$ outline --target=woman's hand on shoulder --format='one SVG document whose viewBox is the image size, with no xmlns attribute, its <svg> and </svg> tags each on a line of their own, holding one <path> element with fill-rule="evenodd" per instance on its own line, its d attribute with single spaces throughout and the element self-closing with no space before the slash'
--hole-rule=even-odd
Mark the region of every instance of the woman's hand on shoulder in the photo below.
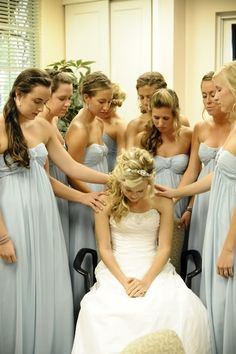
<svg viewBox="0 0 236 354">
<path fill-rule="evenodd" d="M 97 202 L 97 204 L 96 211 L 94 207 L 93 209 L 95 210 L 95 218 L 96 216 L 105 215 L 110 216 L 111 206 L 111 202 L 110 198 L 109 193 L 108 191 L 102 191 L 104 192 L 99 192 L 97 198 L 96 196 Z"/>
<path fill-rule="evenodd" d="M 89 206 L 97 213 L 100 211 L 102 211 L 106 205 L 107 201 L 106 194 L 106 192 L 90 192 L 88 193 L 83 193 L 83 197 L 81 201 L 82 204 Z"/>
<path fill-rule="evenodd" d="M 171 188 L 166 186 L 160 185 L 162 184 L 156 184 L 154 185 L 155 191 L 155 195 L 160 197 L 164 197 L 172 199 L 176 196 L 175 195 L 176 189 Z"/>
</svg>

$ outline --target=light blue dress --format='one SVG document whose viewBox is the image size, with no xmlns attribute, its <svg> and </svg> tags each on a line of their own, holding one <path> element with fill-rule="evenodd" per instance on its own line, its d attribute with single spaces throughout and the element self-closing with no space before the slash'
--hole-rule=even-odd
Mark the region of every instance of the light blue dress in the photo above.
<svg viewBox="0 0 236 354">
<path fill-rule="evenodd" d="M 232 354 L 236 353 L 236 281 L 235 275 L 227 279 L 217 274 L 216 269 L 217 259 L 220 254 L 229 229 L 233 212 L 236 207 L 236 156 L 225 150 L 220 149 L 217 158 L 217 162 L 211 188 L 203 249 L 203 268 L 200 291 L 200 296 L 207 307 L 213 343 L 215 345 L 214 354 Z M 236 269 L 236 253 L 234 250 L 234 273 Z"/>
<path fill-rule="evenodd" d="M 174 156 L 168 157 L 164 157 L 157 155 L 154 157 L 156 174 L 155 179 L 155 183 L 156 183 L 173 188 L 175 188 L 179 185 L 181 178 L 187 167 L 189 159 L 189 156 L 186 154 L 179 154 Z M 187 206 L 188 202 L 188 198 L 186 197 L 179 200 L 175 206 L 175 217 L 180 218 L 185 210 Z"/>
<path fill-rule="evenodd" d="M 63 232 L 65 239 L 66 246 L 68 254 L 69 254 L 69 204 L 67 200 L 60 198 L 56 197 L 59 213 L 60 215 Z M 67 177 L 63 171 L 61 170 L 49 159 L 49 169 L 50 175 L 59 181 L 68 186 L 70 186 L 69 185 Z"/>
<path fill-rule="evenodd" d="M 63 233 L 55 197 L 47 175 L 44 169 L 44 165 L 47 158 L 47 151 L 43 143 L 29 150 L 30 158 L 30 169 L 19 167 L 15 164 L 10 168 L 6 166 L 2 155 L 0 155 L 0 206 L 4 220 L 10 236 L 14 243 L 17 257 L 17 264 L 8 264 L 0 258 L 0 354 L 70 354 L 73 337 L 73 309 L 71 285 L 68 261 Z"/>
<path fill-rule="evenodd" d="M 82 276 L 73 269 L 73 262 L 79 249 L 86 247 L 89 248 L 96 249 L 96 244 L 94 228 L 94 217 L 92 208 L 91 208 L 80 203 L 73 202 L 69 202 L 70 237 L 70 250 L 69 257 L 73 291 L 74 303 L 74 308 L 75 314 L 77 314 L 80 306 L 80 302 L 84 294 L 84 281 Z M 108 172 L 107 159 L 107 148 L 105 145 L 91 144 L 86 150 L 83 164 L 95 170 L 106 173 Z M 88 184 L 92 191 L 103 191 L 105 186 L 101 184 Z M 86 264 L 82 265 L 86 268 Z"/>
<path fill-rule="evenodd" d="M 107 161 L 108 163 L 108 171 L 111 172 L 112 172 L 114 168 L 116 163 L 117 151 L 117 144 L 115 140 L 111 138 L 108 134 L 104 134 L 103 136 L 103 140 L 106 145 L 108 149 Z"/>
<path fill-rule="evenodd" d="M 191 220 L 189 232 L 189 236 L 188 249 L 193 249 L 198 251 L 202 254 L 203 243 L 204 239 L 205 229 L 207 216 L 209 201 L 209 196 L 210 192 L 204 192 L 206 193 L 199 194 L 195 196 L 194 201 Z M 208 147 L 205 143 L 201 143 L 199 147 L 199 153 L 198 151 L 199 158 L 202 163 L 202 169 L 198 177 L 198 180 L 202 178 L 210 173 L 214 170 L 216 163 L 215 159 L 219 148 Z M 191 287 L 194 292 L 199 296 L 200 289 L 200 285 L 201 273 L 193 278 Z M 188 272 L 190 272 L 194 269 L 193 262 L 189 259 L 188 268 Z"/>
</svg>

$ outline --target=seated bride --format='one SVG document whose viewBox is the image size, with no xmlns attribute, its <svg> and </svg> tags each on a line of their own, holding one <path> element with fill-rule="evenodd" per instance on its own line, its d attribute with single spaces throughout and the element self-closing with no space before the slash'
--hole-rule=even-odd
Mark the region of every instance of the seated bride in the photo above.
<svg viewBox="0 0 236 354">
<path fill-rule="evenodd" d="M 97 281 L 89 292 L 83 297 L 77 324 L 72 354 L 118 354 L 131 342 L 137 338 L 148 333 L 166 329 L 174 330 L 182 341 L 186 354 L 206 354 L 211 353 L 207 315 L 206 310 L 200 300 L 185 284 L 169 261 L 171 248 L 173 225 L 173 204 L 171 200 L 154 194 L 153 188 L 154 178 L 154 162 L 148 151 L 138 148 L 134 148 L 126 151 L 118 157 L 118 162 L 110 178 L 109 187 L 110 191 L 105 208 L 95 215 L 96 232 L 98 248 L 101 258 L 95 273 Z"/>
</svg>

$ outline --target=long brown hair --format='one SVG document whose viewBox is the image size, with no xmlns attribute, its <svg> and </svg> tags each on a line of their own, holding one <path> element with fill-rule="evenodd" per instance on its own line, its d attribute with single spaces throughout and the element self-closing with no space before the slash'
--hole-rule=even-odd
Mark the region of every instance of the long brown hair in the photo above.
<svg viewBox="0 0 236 354">
<path fill-rule="evenodd" d="M 177 135 L 179 131 L 181 126 L 179 112 L 179 101 L 176 92 L 170 89 L 166 88 L 162 88 L 154 92 L 150 102 L 150 106 L 151 110 L 154 108 L 159 108 L 166 107 L 171 109 L 174 118 L 176 135 Z M 149 153 L 154 154 L 156 153 L 156 148 L 161 145 L 163 141 L 162 142 L 161 134 L 154 124 L 151 118 L 145 128 L 144 134 L 141 140 L 141 144 L 143 148 L 147 150 Z"/>
<path fill-rule="evenodd" d="M 16 79 L 13 85 L 6 103 L 3 110 L 3 116 L 5 120 L 5 127 L 8 140 L 8 146 L 3 155 L 5 163 L 10 167 L 11 163 L 14 162 L 20 166 L 28 168 L 30 163 L 29 159 L 28 148 L 26 141 L 19 123 L 19 113 L 15 102 L 16 96 L 16 92 L 27 94 L 32 91 L 33 88 L 40 85 L 41 86 L 50 87 L 51 83 L 50 78 L 46 72 L 42 70 L 34 68 L 30 68 L 32 69 L 27 69 L 21 72 Z"/>
</svg>

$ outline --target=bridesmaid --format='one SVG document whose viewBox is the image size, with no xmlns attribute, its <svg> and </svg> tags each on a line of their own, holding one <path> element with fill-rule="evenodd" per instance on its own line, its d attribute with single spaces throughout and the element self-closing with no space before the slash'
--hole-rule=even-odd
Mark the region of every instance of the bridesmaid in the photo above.
<svg viewBox="0 0 236 354">
<path fill-rule="evenodd" d="M 108 171 L 111 172 L 114 168 L 116 161 L 117 155 L 121 153 L 122 149 L 125 148 L 125 133 L 126 125 L 124 121 L 117 113 L 117 107 L 121 107 L 126 97 L 126 95 L 121 89 L 118 84 L 113 83 L 112 86 L 113 91 L 113 95 L 110 108 L 107 112 L 101 112 L 100 117 L 103 121 L 104 125 L 104 129 L 103 140 L 108 148 L 108 153 L 107 157 L 108 163 Z"/>
<path fill-rule="evenodd" d="M 170 89 L 164 88 L 156 91 L 153 95 L 150 102 L 151 114 L 152 117 L 144 132 L 140 133 L 137 138 L 137 142 L 139 142 L 140 147 L 144 148 L 154 156 L 156 171 L 155 183 L 163 184 L 164 185 L 175 188 L 179 185 L 181 178 L 187 167 L 189 158 L 192 132 L 190 128 L 181 124 L 179 112 L 179 105 L 178 98 L 175 92 Z M 187 206 L 188 201 L 186 198 L 175 205 L 175 217 L 179 219 L 185 211 Z"/>
<path fill-rule="evenodd" d="M 175 91 L 167 88 L 163 88 L 156 91 L 153 95 L 150 102 L 151 118 L 144 132 L 139 134 L 137 141 L 141 147 L 150 152 L 154 157 L 156 173 L 155 182 L 161 184 L 174 188 L 178 186 L 182 176 L 188 165 L 191 143 L 192 132 L 190 128 L 182 124 L 179 111 L 179 102 Z M 171 258 L 177 272 L 181 275 L 180 260 L 181 254 L 184 242 L 187 223 L 186 219 L 181 219 L 187 208 L 188 202 L 188 198 L 184 198 L 177 202 L 175 206 L 175 220 L 173 238 L 173 244 Z"/>
<path fill-rule="evenodd" d="M 204 192 L 211 188 L 203 249 L 203 268 L 200 289 L 200 297 L 207 308 L 212 338 L 213 348 L 213 354 L 229 354 L 236 353 L 236 343 L 235 339 L 236 327 L 236 280 L 234 272 L 236 267 L 236 152 L 236 128 L 235 124 L 236 118 L 236 60 L 225 65 L 213 75 L 213 81 L 216 89 L 215 100 L 220 105 L 222 112 L 230 113 L 230 118 L 234 126 L 231 131 L 223 146 L 219 151 L 214 172 L 204 177 L 198 181 L 175 190 L 162 191 L 167 189 L 160 186 L 155 187 L 160 190 L 159 194 L 170 197 L 180 197 L 188 195 L 192 195 Z"/>
<path fill-rule="evenodd" d="M 126 148 L 135 147 L 133 146 L 138 146 L 136 139 L 137 135 L 144 131 L 151 118 L 150 106 L 150 102 L 151 98 L 155 91 L 162 88 L 166 88 L 167 84 L 164 78 L 161 73 L 157 72 L 146 72 L 138 77 L 137 81 L 136 86 L 140 107 L 141 114 L 138 118 L 131 120 L 127 126 L 126 133 Z M 186 117 L 180 116 L 181 124 L 190 127 L 189 122 Z"/>
<path fill-rule="evenodd" d="M 147 123 L 150 119 L 150 110 L 149 112 L 150 99 L 155 91 L 158 89 L 168 87 L 162 74 L 158 72 L 146 72 L 138 77 L 136 84 L 136 88 L 138 96 L 141 115 L 137 118 L 133 119 L 128 123 L 126 131 L 126 148 L 131 148 L 129 147 L 137 146 L 135 142 L 136 140 L 136 136 L 140 133 L 144 131 Z"/>
<path fill-rule="evenodd" d="M 68 179 L 64 172 L 60 169 L 57 166 L 50 158 L 49 161 L 49 172 L 51 177 L 52 186 L 55 194 L 61 196 L 57 198 L 57 203 L 62 225 L 64 235 L 68 254 L 69 254 L 69 205 L 68 200 L 72 201 L 76 201 L 89 206 L 96 210 L 100 205 L 97 199 L 99 199 L 98 194 L 94 192 L 90 193 L 83 193 L 69 187 Z M 66 113 L 70 105 L 73 91 L 72 80 L 69 73 L 52 70 L 47 70 L 52 81 L 51 90 L 51 96 L 44 107 L 43 111 L 39 113 L 38 117 L 46 119 L 53 127 L 60 143 L 65 147 L 65 142 L 63 137 L 58 128 L 58 120 L 62 118 Z M 65 186 L 59 185 L 56 180 L 61 181 Z M 68 185 L 68 189 L 64 187 Z M 63 186 L 64 192 L 62 189 Z"/>
<path fill-rule="evenodd" d="M 229 119 L 229 114 L 221 111 L 219 104 L 214 100 L 215 92 L 215 87 L 212 79 L 215 72 L 212 71 L 203 76 L 201 83 L 201 89 L 204 107 L 210 117 L 207 118 L 195 125 L 193 133 L 190 159 L 188 167 L 184 174 L 179 186 L 183 186 L 190 183 L 194 182 L 197 178 L 200 179 L 214 170 L 216 162 L 216 157 L 217 153 L 229 134 L 233 123 Z M 209 192 L 196 195 L 193 204 L 193 199 L 189 204 L 188 212 L 191 216 L 191 207 L 193 207 L 189 232 L 189 239 L 188 248 L 198 250 L 202 255 L 202 251 L 209 201 Z M 192 289 L 198 296 L 200 291 L 200 281 L 201 275 L 199 274 L 192 279 Z M 193 264 L 189 259 L 188 272 L 193 271 Z"/>
<path fill-rule="evenodd" d="M 0 261 L 0 282 L 1 286 L 0 307 L 0 353 L 23 354 L 70 354 L 73 337 L 73 310 L 72 295 L 66 247 L 56 202 L 44 165 L 48 155 L 53 162 L 69 176 L 90 182 L 107 183 L 107 176 L 75 162 L 68 154 L 59 142 L 52 126 L 44 119 L 36 117 L 43 109 L 51 94 L 51 79 L 45 71 L 33 68 L 24 70 L 19 74 L 14 83 L 0 119 Z"/>
<path fill-rule="evenodd" d="M 103 133 L 103 122 L 98 116 L 104 113 L 108 112 L 112 99 L 112 85 L 107 76 L 100 72 L 94 72 L 85 77 L 80 87 L 80 93 L 84 103 L 84 106 L 72 121 L 67 131 L 65 138 L 69 154 L 77 161 L 95 170 L 103 172 L 108 172 L 107 157 L 107 148 L 102 139 Z M 79 249 L 86 247 L 95 249 L 96 245 L 94 231 L 94 217 L 91 209 L 79 203 L 69 203 L 70 231 L 70 248 L 69 257 L 73 291 L 75 316 L 77 315 L 80 307 L 80 302 L 84 294 L 83 283 L 83 279 L 73 268 L 73 262 Z M 104 187 L 97 184 L 87 184 L 73 178 L 69 180 L 71 186 L 80 190 L 80 191 L 88 193 L 92 191 L 102 191 Z"/>
</svg>

